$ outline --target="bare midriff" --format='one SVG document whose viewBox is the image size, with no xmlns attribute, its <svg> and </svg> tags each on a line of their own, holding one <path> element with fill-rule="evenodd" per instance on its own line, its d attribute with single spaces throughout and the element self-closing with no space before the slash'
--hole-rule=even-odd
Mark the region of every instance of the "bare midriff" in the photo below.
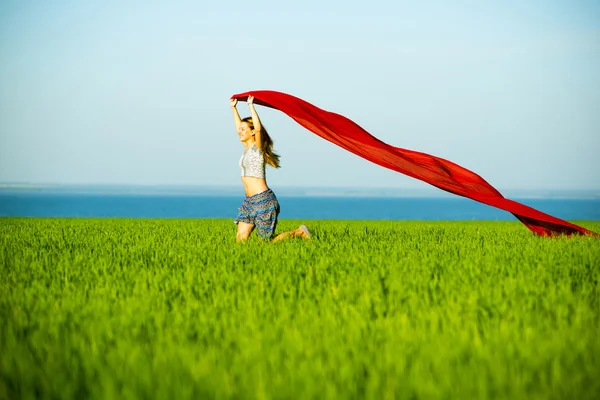
<svg viewBox="0 0 600 400">
<path fill-rule="evenodd" d="M 260 193 L 265 191 L 269 189 L 266 182 L 266 179 L 253 177 L 242 176 L 242 181 L 244 185 L 245 191 L 246 196 L 252 196 Z"/>
</svg>

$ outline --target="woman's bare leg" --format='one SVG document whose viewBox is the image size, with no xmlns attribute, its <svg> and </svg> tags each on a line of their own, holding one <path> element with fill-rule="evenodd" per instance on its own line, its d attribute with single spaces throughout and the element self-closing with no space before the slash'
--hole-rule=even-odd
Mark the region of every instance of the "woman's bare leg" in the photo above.
<svg viewBox="0 0 600 400">
<path fill-rule="evenodd" d="M 238 224 L 238 230 L 236 234 L 236 241 L 239 242 L 244 242 L 247 240 L 255 226 L 254 224 L 251 224 L 239 221 Z"/>
<path fill-rule="evenodd" d="M 284 232 L 276 236 L 271 242 L 275 242 L 286 239 L 299 238 L 310 239 L 310 232 L 306 226 L 304 225 L 303 225 L 298 228 L 292 231 L 290 231 Z"/>
</svg>

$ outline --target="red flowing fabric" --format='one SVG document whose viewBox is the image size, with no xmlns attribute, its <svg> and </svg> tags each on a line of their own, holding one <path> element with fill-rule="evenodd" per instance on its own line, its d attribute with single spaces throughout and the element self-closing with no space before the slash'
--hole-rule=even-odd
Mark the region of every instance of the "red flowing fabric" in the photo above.
<svg viewBox="0 0 600 400">
<path fill-rule="evenodd" d="M 443 190 L 510 212 L 537 235 L 542 236 L 581 234 L 600 236 L 594 232 L 544 213 L 523 204 L 504 198 L 501 193 L 478 175 L 450 161 L 423 153 L 391 146 L 374 137 L 357 124 L 341 115 L 323 110 L 303 100 L 288 94 L 274 91 L 262 90 L 236 94 L 231 97 L 245 102 L 250 94 L 255 97 L 254 103 L 278 110 L 286 114 L 302 126 L 317 135 L 365 159 L 384 167 L 426 182 Z"/>
</svg>

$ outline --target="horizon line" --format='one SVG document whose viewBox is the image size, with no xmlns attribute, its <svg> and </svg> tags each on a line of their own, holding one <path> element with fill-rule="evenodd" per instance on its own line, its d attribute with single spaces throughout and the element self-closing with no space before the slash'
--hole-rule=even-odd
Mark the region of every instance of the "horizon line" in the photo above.
<svg viewBox="0 0 600 400">
<path fill-rule="evenodd" d="M 239 187 L 239 185 L 231 184 L 197 183 L 179 183 L 175 184 L 167 183 L 95 183 L 73 182 L 36 182 L 14 181 L 0 181 L 0 187 L 38 187 L 59 186 L 102 187 L 110 186 L 117 187 L 163 187 L 167 188 L 172 187 L 217 187 L 228 188 Z M 413 190 L 432 190 L 439 191 L 440 189 L 433 186 L 420 188 L 419 187 L 397 186 L 354 186 L 342 185 L 338 186 L 324 185 L 275 185 L 279 187 L 292 188 L 306 188 L 361 189 L 390 189 Z M 600 191 L 600 186 L 591 188 L 582 187 L 574 188 L 548 187 L 531 188 L 513 187 L 506 187 L 497 189 L 510 190 L 545 191 Z"/>
<path fill-rule="evenodd" d="M 158 184 L 94 183 L 89 184 L 75 183 L 38 183 L 16 182 L 0 182 L 0 192 L 29 192 L 33 191 L 42 192 L 57 192 L 62 193 L 69 192 L 83 194 L 107 194 L 116 195 L 120 194 L 139 195 L 206 195 L 219 196 L 238 195 L 244 191 L 239 185 L 198 184 Z M 340 196 L 357 197 L 452 197 L 459 196 L 432 186 L 423 188 L 405 187 L 386 187 L 382 186 L 374 187 L 330 186 L 312 186 L 270 185 L 281 196 L 336 197 Z M 519 198 L 600 198 L 600 188 L 586 189 L 542 188 L 513 188 L 500 190 L 506 197 Z"/>
</svg>

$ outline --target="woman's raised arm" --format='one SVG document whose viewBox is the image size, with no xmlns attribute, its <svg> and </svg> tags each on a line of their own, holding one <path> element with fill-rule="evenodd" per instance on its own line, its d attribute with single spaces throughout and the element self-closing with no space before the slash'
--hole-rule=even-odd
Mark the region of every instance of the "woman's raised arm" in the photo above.
<svg viewBox="0 0 600 400">
<path fill-rule="evenodd" d="M 262 139 L 262 126 L 258 115 L 254 106 L 254 96 L 249 96 L 247 101 L 251 112 L 252 120 L 254 127 L 254 134 L 255 142 L 259 150 L 263 150 L 262 144 L 263 146 Z"/>
<path fill-rule="evenodd" d="M 237 99 L 230 99 L 230 105 L 232 109 L 235 127 L 236 128 L 236 132 L 239 132 L 239 128 L 241 123 L 241 119 L 236 107 L 237 103 Z"/>
</svg>

